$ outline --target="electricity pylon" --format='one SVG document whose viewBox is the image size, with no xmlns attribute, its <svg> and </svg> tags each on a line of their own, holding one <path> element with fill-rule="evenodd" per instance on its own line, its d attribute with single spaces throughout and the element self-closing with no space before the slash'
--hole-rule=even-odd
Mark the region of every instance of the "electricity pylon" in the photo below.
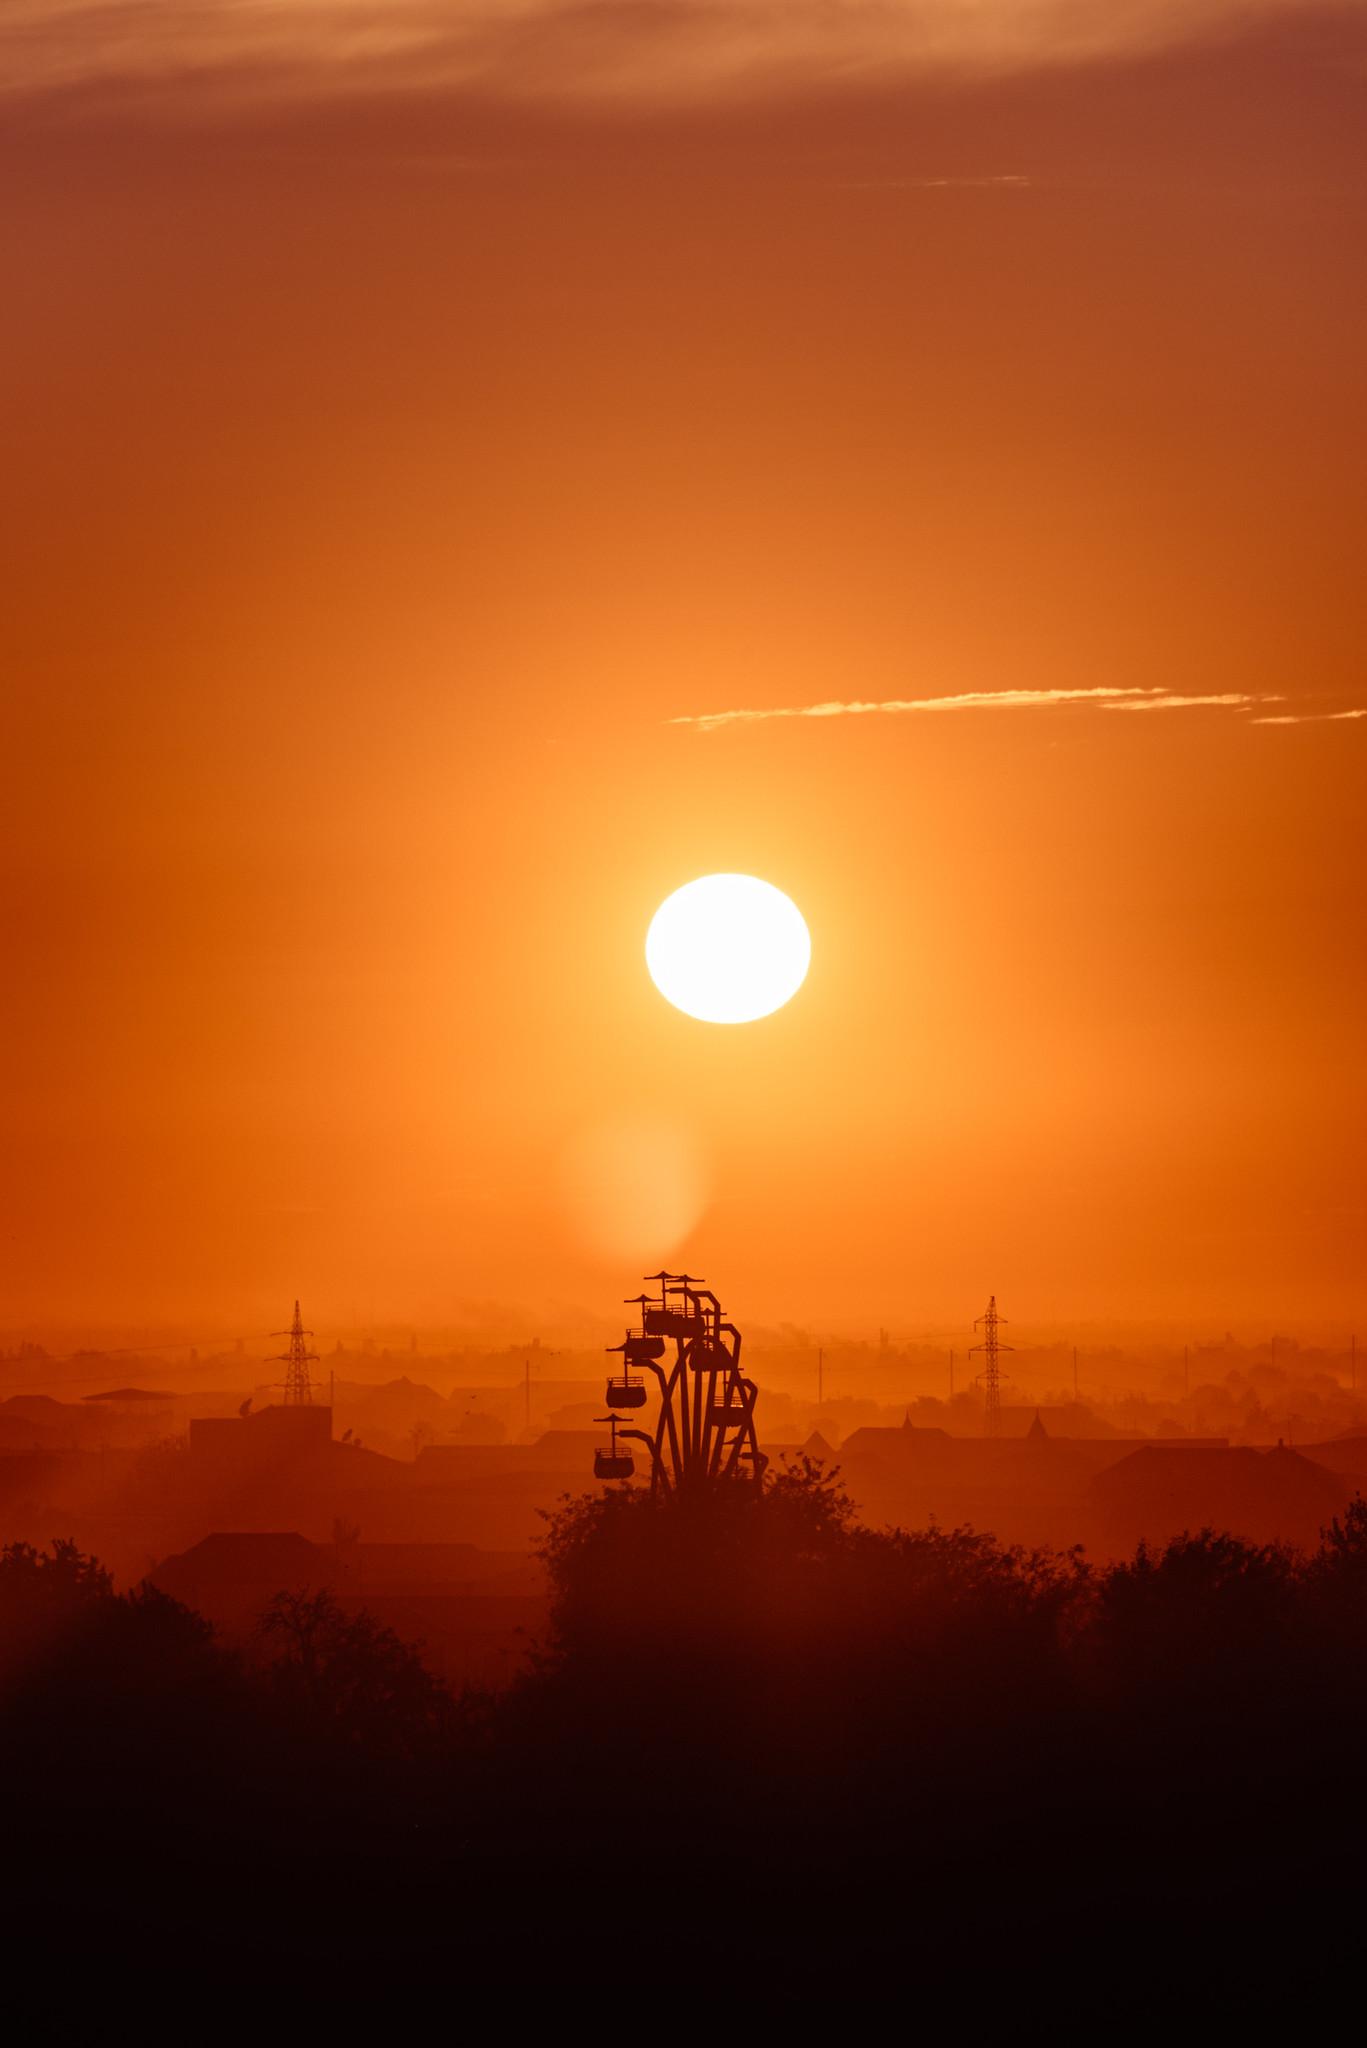
<svg viewBox="0 0 1367 2048">
<path fill-rule="evenodd" d="M 1000 1428 L 1000 1388 L 1001 1374 L 999 1360 L 1001 1351 L 1010 1351 L 1013 1347 L 1001 1345 L 998 1336 L 999 1324 L 1007 1320 L 998 1314 L 995 1295 L 993 1295 L 983 1316 L 975 1320 L 974 1328 L 984 1330 L 984 1342 L 971 1347 L 971 1354 L 980 1353 L 985 1357 L 985 1369 L 977 1376 L 984 1386 L 985 1408 L 985 1434 L 996 1437 Z"/>
<path fill-rule="evenodd" d="M 284 1405 L 311 1405 L 313 1396 L 309 1364 L 317 1361 L 318 1353 L 306 1349 L 305 1340 L 314 1333 L 303 1328 L 299 1301 L 295 1301 L 292 1325 L 289 1330 L 271 1333 L 290 1337 L 289 1347 L 287 1353 L 278 1355 L 269 1362 L 285 1362 L 287 1369 L 284 1385 Z"/>
</svg>

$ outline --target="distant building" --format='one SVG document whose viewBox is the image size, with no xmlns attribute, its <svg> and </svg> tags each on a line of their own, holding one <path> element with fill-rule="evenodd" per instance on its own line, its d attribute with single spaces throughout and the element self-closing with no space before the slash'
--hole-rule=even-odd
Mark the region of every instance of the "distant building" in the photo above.
<svg viewBox="0 0 1367 2048">
<path fill-rule="evenodd" d="M 1282 1445 L 1268 1451 L 1242 1447 L 1202 1451 L 1187 1445 L 1177 1449 L 1165 1443 L 1144 1445 L 1093 1478 L 1091 1490 L 1096 1515 L 1111 1544 L 1124 1550 L 1143 1537 L 1156 1542 L 1210 1525 L 1252 1542 L 1284 1542 L 1313 1549 L 1324 1526 L 1343 1509 L 1352 1490 L 1349 1479 Z"/>
<path fill-rule="evenodd" d="M 335 1575 L 329 1552 L 295 1532 L 237 1532 L 212 1534 L 181 1555 L 170 1557 L 153 1571 L 149 1581 L 171 1597 L 229 1629 L 249 1626 L 277 1592 L 297 1592 L 326 1586 Z"/>
<path fill-rule="evenodd" d="M 1034 1436 L 1036 1423 L 1049 1439 L 1063 1438 L 1097 1440 L 1117 1439 L 1123 1442 L 1127 1434 L 1104 1422 L 1082 1402 L 1071 1402 L 1052 1406 L 1003 1404 L 999 1411 L 999 1436 L 1017 1439 Z"/>
<path fill-rule="evenodd" d="M 532 1472 L 563 1472 L 584 1484 L 601 1431 L 546 1430 L 532 1442 L 521 1442 L 511 1445 L 468 1442 L 424 1445 L 415 1462 L 415 1480 L 419 1486 L 453 1486 L 485 1474 L 509 1477 Z"/>
<path fill-rule="evenodd" d="M 329 1451 L 332 1435 L 332 1409 L 324 1405 L 280 1405 L 233 1417 L 192 1418 L 189 1430 L 191 1459 L 225 1476 L 288 1464 Z"/>
<path fill-rule="evenodd" d="M 814 1430 L 800 1448 L 801 1453 L 815 1462 L 824 1464 L 836 1462 L 838 1454 L 822 1434 Z"/>
<path fill-rule="evenodd" d="M 841 1457 L 879 1456 L 903 1459 L 908 1455 L 949 1445 L 956 1441 L 944 1428 L 915 1426 L 908 1419 L 898 1426 L 865 1426 L 851 1432 L 842 1445 Z"/>
<path fill-rule="evenodd" d="M 547 1620 L 545 1576 L 538 1562 L 523 1552 L 494 1553 L 469 1543 L 365 1543 L 354 1538 L 330 1544 L 311 1542 L 298 1532 L 216 1532 L 154 1568 L 149 1583 L 211 1620 L 230 1640 L 259 1647 L 258 1620 L 277 1594 L 330 1592 L 347 1613 L 364 1611 L 405 1640 L 418 1643 L 427 1666 L 451 1684 L 500 1685 L 521 1668 Z"/>
</svg>

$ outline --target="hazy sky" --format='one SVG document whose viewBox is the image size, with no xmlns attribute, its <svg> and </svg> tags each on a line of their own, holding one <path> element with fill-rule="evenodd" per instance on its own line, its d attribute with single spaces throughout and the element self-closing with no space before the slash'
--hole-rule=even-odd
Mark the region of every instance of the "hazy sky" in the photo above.
<svg viewBox="0 0 1367 2048">
<path fill-rule="evenodd" d="M 200 0 L 189 8 L 177 0 L 6 0 L 9 81 L 21 93 L 99 81 L 161 88 L 182 104 L 187 85 L 211 88 L 244 106 L 271 97 L 305 101 L 331 95 L 445 86 L 508 102 L 583 99 L 679 103 L 706 97 L 790 96 L 800 89 L 877 85 L 932 74 L 956 76 L 1045 69 L 1146 55 L 1313 12 L 1300 0 Z"/>
<path fill-rule="evenodd" d="M 302 1294 L 318 1327 L 360 1315 L 445 1319 L 471 1299 L 608 1308 L 647 1265 L 686 1260 L 744 1314 L 912 1326 L 976 1313 L 990 1288 L 1020 1317 L 1352 1318 L 1365 1236 L 1364 869 L 1367 416 L 1367 27 L 1363 9 L 1138 0 L 579 6 L 11 0 L 0 18 L 3 796 L 5 1203 L 0 1329 L 100 1317 L 262 1324 Z M 760 873 L 796 897 L 814 936 L 809 984 L 778 1017 L 727 1031 L 670 1011 L 644 975 L 645 924 L 672 887 L 715 868 Z"/>
</svg>

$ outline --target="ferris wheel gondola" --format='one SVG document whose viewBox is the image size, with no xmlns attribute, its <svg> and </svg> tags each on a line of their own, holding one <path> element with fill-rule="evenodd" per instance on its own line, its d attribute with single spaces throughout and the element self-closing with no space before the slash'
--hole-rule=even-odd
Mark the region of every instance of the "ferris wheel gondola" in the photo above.
<svg viewBox="0 0 1367 2048">
<path fill-rule="evenodd" d="M 614 1413 L 596 1420 L 609 1423 L 611 1430 L 610 1447 L 599 1447 L 595 1453 L 594 1468 L 596 1478 L 606 1481 L 617 1481 L 631 1479 L 635 1470 L 634 1459 L 630 1452 L 621 1450 L 618 1441 L 618 1418 Z"/>
</svg>

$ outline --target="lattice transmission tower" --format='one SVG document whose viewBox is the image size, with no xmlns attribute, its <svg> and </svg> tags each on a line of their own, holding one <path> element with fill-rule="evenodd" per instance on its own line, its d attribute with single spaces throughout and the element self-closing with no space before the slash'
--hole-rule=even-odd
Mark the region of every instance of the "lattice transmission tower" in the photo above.
<svg viewBox="0 0 1367 2048">
<path fill-rule="evenodd" d="M 974 1328 L 984 1331 L 983 1343 L 971 1347 L 971 1354 L 982 1354 L 985 1360 L 984 1370 L 977 1377 L 984 1387 L 985 1409 L 985 1433 L 990 1436 L 998 1435 L 1000 1427 L 1000 1386 L 1001 1382 L 1000 1353 L 1014 1348 L 1000 1343 L 998 1333 L 1000 1324 L 1007 1320 L 998 1313 L 995 1295 L 992 1295 L 984 1316 L 976 1319 Z"/>
<path fill-rule="evenodd" d="M 303 1327 L 299 1301 L 295 1302 L 292 1323 L 288 1331 L 279 1331 L 272 1334 L 289 1336 L 289 1347 L 286 1353 L 277 1355 L 270 1362 L 285 1362 L 287 1369 L 284 1384 L 284 1405 L 312 1405 L 313 1389 L 309 1366 L 318 1359 L 318 1354 L 307 1349 L 305 1340 L 314 1334 Z"/>
</svg>

